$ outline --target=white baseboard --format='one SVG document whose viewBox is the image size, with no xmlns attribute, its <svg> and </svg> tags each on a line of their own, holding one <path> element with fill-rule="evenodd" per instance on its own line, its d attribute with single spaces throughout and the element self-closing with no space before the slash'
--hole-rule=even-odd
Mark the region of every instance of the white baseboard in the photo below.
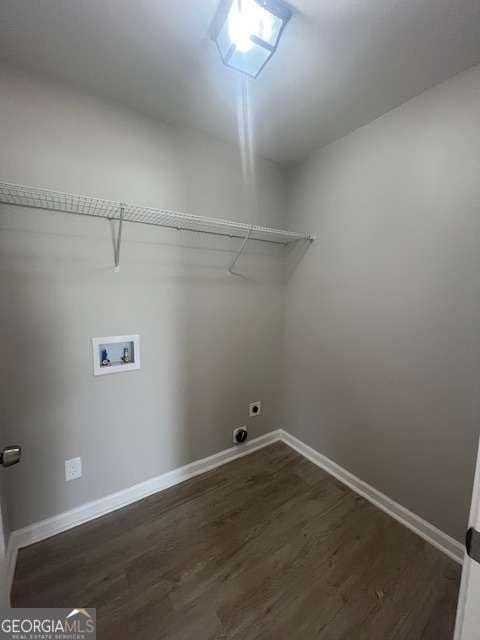
<svg viewBox="0 0 480 640">
<path fill-rule="evenodd" d="M 320 467 L 404 525 L 451 558 L 462 564 L 464 555 L 463 545 L 352 474 L 284 430 L 279 429 L 255 439 L 239 447 L 233 447 L 166 473 L 126 489 L 104 497 L 13 532 L 8 542 L 5 561 L 8 587 L 10 590 L 13 579 L 18 549 L 22 548 L 112 512 L 148 496 L 239 458 L 250 454 L 277 441 L 282 441 L 315 464 Z"/>
<path fill-rule="evenodd" d="M 357 477 L 314 449 L 284 430 L 280 430 L 280 439 L 285 443 L 309 460 L 323 469 L 380 509 L 407 527 L 435 547 L 462 565 L 464 557 L 464 548 L 462 544 L 422 518 L 410 511 Z"/>
</svg>

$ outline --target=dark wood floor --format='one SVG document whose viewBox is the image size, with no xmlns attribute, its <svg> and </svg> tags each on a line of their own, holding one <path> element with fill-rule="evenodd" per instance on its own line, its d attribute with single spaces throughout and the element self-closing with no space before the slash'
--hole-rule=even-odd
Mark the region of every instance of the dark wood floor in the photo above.
<svg viewBox="0 0 480 640">
<path fill-rule="evenodd" d="M 460 566 L 284 445 L 278 443 L 114 513 L 20 551 L 13 590 L 14 607 L 97 607 L 98 638 L 192 640 L 297 640 L 326 639 L 385 640 L 452 639 Z"/>
</svg>

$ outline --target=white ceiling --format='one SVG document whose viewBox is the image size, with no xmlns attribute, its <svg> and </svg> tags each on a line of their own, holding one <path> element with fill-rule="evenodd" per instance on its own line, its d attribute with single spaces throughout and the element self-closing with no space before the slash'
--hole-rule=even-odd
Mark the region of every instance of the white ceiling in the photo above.
<svg viewBox="0 0 480 640">
<path fill-rule="evenodd" d="M 293 0 L 294 14 L 284 33 L 277 52 L 257 80 L 249 81 L 257 152 L 283 163 L 303 159 L 310 151 L 375 118 L 427 88 L 480 61 L 480 0 Z M 223 66 L 208 33 L 219 0 L 2 0 L 0 7 L 0 59 L 64 79 L 97 94 L 113 98 L 170 123 L 193 126 L 224 138 L 236 139 L 236 108 L 240 75 Z"/>
</svg>

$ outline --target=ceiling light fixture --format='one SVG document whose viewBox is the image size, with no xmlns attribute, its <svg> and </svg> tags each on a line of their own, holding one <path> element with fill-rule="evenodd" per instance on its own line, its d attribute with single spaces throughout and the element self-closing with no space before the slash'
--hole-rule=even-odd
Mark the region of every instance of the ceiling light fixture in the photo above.
<svg viewBox="0 0 480 640">
<path fill-rule="evenodd" d="M 222 3 L 217 14 L 216 23 L 212 37 L 215 41 L 224 64 L 250 76 L 257 77 L 277 48 L 282 31 L 292 15 L 291 10 L 278 0 L 231 0 Z"/>
</svg>

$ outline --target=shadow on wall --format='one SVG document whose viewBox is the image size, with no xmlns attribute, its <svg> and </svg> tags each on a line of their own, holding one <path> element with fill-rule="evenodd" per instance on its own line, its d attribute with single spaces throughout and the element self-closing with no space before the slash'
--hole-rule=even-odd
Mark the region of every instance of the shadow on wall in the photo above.
<svg viewBox="0 0 480 640">
<path fill-rule="evenodd" d="M 285 274 L 287 282 L 288 282 L 295 272 L 297 268 L 302 261 L 311 246 L 312 241 L 308 239 L 296 242 L 289 246 L 286 257 L 285 268 Z"/>
<path fill-rule="evenodd" d="M 122 489 L 231 446 L 232 429 L 248 422 L 248 403 L 261 398 L 265 412 L 250 424 L 252 438 L 271 430 L 279 421 L 277 402 L 280 377 L 281 316 L 283 311 L 282 248 L 252 243 L 238 265 L 245 278 L 234 277 L 225 272 L 239 241 L 197 236 L 133 225 L 125 225 L 119 273 L 114 273 L 110 228 L 106 221 L 3 207 L 1 213 L 0 263 L 3 312 L 5 396 L 3 405 L 8 438 L 24 445 L 23 463 L 8 471 L 8 506 L 14 530 Z M 91 337 L 139 333 L 142 364 L 141 370 L 96 377 L 92 373 Z M 65 483 L 64 459 L 82 457 L 83 478 Z"/>
</svg>

